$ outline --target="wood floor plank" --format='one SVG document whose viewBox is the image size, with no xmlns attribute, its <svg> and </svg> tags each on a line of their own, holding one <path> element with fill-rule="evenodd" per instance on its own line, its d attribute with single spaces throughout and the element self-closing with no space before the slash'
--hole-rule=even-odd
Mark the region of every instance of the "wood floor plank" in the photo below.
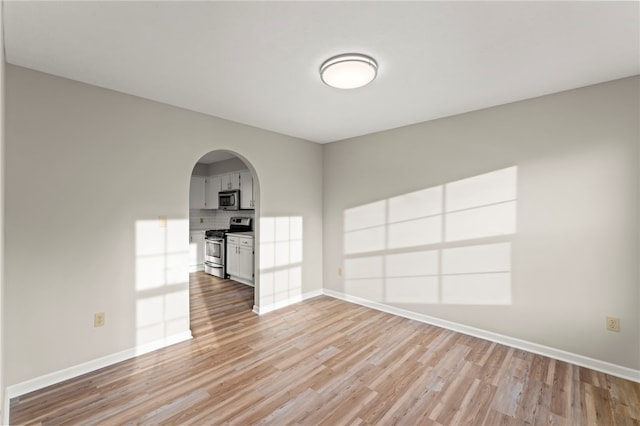
<svg viewBox="0 0 640 426">
<path fill-rule="evenodd" d="M 261 316 L 252 313 L 254 288 L 196 272 L 190 276 L 190 304 L 193 339 L 15 398 L 10 403 L 10 422 L 16 425 L 39 424 L 51 425 L 68 424 L 98 425 L 129 424 L 208 425 L 218 424 L 305 425 L 447 425 L 451 424 L 488 425 L 640 425 L 640 384 L 562 362 L 324 296 L 317 297 Z"/>
</svg>

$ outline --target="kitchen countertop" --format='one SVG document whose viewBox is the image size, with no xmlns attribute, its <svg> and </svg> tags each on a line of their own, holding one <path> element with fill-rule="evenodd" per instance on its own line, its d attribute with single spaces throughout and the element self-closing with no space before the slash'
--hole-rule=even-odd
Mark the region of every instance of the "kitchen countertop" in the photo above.
<svg viewBox="0 0 640 426">
<path fill-rule="evenodd" d="M 248 231 L 244 232 L 227 232 L 230 234 L 242 236 L 254 237 L 254 231 Z M 202 229 L 196 228 L 191 228 L 190 227 L 189 232 L 204 232 L 208 230 L 211 230 L 211 228 L 200 228 Z"/>
<path fill-rule="evenodd" d="M 247 231 L 245 232 L 228 232 L 227 234 L 242 236 L 254 237 L 254 232 L 252 231 Z"/>
</svg>

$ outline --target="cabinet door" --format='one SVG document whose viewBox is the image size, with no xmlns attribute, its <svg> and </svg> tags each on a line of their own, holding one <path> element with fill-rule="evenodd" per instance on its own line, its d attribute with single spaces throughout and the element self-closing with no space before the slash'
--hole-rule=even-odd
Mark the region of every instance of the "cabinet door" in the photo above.
<svg viewBox="0 0 640 426">
<path fill-rule="evenodd" d="M 226 175 L 220 175 L 221 183 L 221 191 L 223 191 L 231 189 L 230 186 L 230 179 L 228 174 Z"/>
<path fill-rule="evenodd" d="M 190 186 L 190 208 L 195 209 L 205 209 L 205 182 L 206 178 L 201 176 L 192 176 Z"/>
<path fill-rule="evenodd" d="M 240 175 L 238 172 L 234 172 L 234 173 L 230 175 L 231 187 L 231 189 L 240 189 Z"/>
<path fill-rule="evenodd" d="M 207 209 L 219 209 L 219 201 L 218 194 L 221 189 L 221 176 L 211 176 L 207 178 L 205 187 L 206 191 L 205 203 Z"/>
<path fill-rule="evenodd" d="M 245 280 L 253 282 L 253 272 L 254 266 L 253 255 L 253 247 L 247 246 L 240 246 L 239 251 L 239 259 L 238 272 L 237 276 Z"/>
<path fill-rule="evenodd" d="M 239 266 L 239 245 L 227 242 L 226 265 L 227 270 L 226 273 L 233 276 L 238 276 Z"/>
<path fill-rule="evenodd" d="M 240 173 L 240 209 L 254 209 L 253 184 L 253 180 L 252 175 L 250 171 L 245 171 Z"/>
<path fill-rule="evenodd" d="M 221 175 L 221 190 L 232 190 L 239 189 L 240 183 L 239 173 L 237 172 L 227 174 L 225 175 Z"/>
</svg>

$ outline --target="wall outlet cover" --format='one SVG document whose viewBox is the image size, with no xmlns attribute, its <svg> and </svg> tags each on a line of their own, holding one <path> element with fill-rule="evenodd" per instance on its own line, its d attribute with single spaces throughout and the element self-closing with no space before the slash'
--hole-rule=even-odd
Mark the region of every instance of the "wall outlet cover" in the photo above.
<svg viewBox="0 0 640 426">
<path fill-rule="evenodd" d="M 167 216 L 158 216 L 158 223 L 160 228 L 166 228 L 167 226 Z"/>
<path fill-rule="evenodd" d="M 607 330 L 617 332 L 621 331 L 620 330 L 620 319 L 616 317 L 607 317 L 606 320 L 606 326 Z"/>
<path fill-rule="evenodd" d="M 94 316 L 94 327 L 100 327 L 104 326 L 105 322 L 105 313 L 103 312 L 99 312 L 101 313 L 95 313 Z"/>
</svg>

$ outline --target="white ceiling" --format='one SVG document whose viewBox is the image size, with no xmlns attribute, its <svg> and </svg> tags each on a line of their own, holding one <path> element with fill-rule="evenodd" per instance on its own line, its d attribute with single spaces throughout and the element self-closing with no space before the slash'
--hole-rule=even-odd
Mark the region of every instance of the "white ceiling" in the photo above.
<svg viewBox="0 0 640 426">
<path fill-rule="evenodd" d="M 633 75 L 640 74 L 639 2 L 192 2 L 176 1 L 50 2 L 4 1 L 6 59 L 10 63 L 321 143 L 328 142 Z M 319 80 L 318 69 L 325 58 L 350 51 L 372 55 L 380 65 L 377 80 L 364 88 L 346 91 L 330 88 Z"/>
</svg>

